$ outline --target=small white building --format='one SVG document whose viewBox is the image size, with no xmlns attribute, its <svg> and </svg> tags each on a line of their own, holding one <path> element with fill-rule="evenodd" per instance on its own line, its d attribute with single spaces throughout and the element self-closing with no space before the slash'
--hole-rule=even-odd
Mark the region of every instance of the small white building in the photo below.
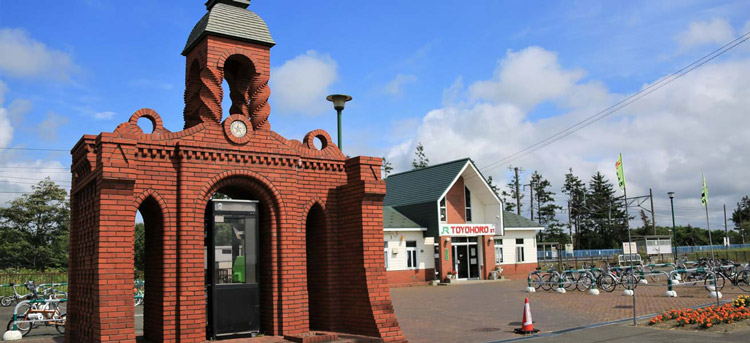
<svg viewBox="0 0 750 343">
<path fill-rule="evenodd" d="M 540 225 L 519 216 L 502 210 L 503 205 L 472 161 L 468 158 L 388 176 L 386 180 L 387 189 L 383 212 L 384 234 L 384 253 L 390 285 L 403 285 L 422 284 L 434 279 L 445 280 L 451 273 L 457 280 L 476 279 L 487 279 L 497 267 L 503 267 L 505 276 L 525 274 L 537 267 L 535 233 L 543 229 Z"/>
</svg>

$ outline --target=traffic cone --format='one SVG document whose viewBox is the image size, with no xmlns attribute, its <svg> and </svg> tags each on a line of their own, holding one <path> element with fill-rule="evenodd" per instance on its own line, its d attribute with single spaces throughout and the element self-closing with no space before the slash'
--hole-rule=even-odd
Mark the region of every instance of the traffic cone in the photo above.
<svg viewBox="0 0 750 343">
<path fill-rule="evenodd" d="M 539 332 L 540 331 L 533 328 L 533 324 L 530 307 L 528 298 L 525 298 L 524 310 L 523 315 L 522 324 L 522 328 L 518 329 L 514 329 L 514 333 L 525 334 L 530 334 Z"/>
</svg>

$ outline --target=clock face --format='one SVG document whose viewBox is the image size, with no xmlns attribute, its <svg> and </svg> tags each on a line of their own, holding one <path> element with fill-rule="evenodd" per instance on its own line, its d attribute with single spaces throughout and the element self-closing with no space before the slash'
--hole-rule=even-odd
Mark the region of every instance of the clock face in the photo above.
<svg viewBox="0 0 750 343">
<path fill-rule="evenodd" d="M 236 120 L 231 123 L 230 130 L 232 134 L 236 137 L 240 138 L 245 136 L 247 132 L 247 128 L 245 123 L 240 120 Z"/>
</svg>

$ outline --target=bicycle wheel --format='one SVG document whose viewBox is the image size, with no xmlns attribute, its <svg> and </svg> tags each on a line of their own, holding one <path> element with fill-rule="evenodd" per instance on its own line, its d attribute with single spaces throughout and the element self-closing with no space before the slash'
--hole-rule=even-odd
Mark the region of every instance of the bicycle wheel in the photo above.
<svg viewBox="0 0 750 343">
<path fill-rule="evenodd" d="M 64 321 L 59 322 L 55 322 L 55 325 L 54 323 L 56 330 L 61 334 L 65 334 L 66 314 L 64 313 L 62 314 L 58 317 Z"/>
<path fill-rule="evenodd" d="M 603 275 L 600 280 L 600 288 L 607 292 L 611 292 L 615 290 L 617 283 L 615 279 L 610 275 Z"/>
<path fill-rule="evenodd" d="M 0 298 L 0 305 L 4 306 L 2 307 L 7 307 L 11 306 L 13 302 L 13 298 L 9 296 L 5 296 L 5 297 Z"/>
<path fill-rule="evenodd" d="M 590 289 L 593 282 L 593 280 L 590 275 L 586 274 L 582 274 L 578 279 L 576 283 L 576 288 L 577 290 L 582 292 L 587 290 Z"/>
<path fill-rule="evenodd" d="M 725 282 L 725 277 L 721 274 L 716 274 L 716 279 L 714 283 L 716 290 L 721 291 L 721 290 L 724 286 Z M 705 288 L 709 291 L 711 291 L 710 287 L 712 283 L 713 279 L 711 275 L 710 274 L 705 278 L 704 283 Z"/>
<path fill-rule="evenodd" d="M 552 274 L 546 274 L 542 276 L 542 283 L 541 288 L 546 291 L 547 291 L 551 290 L 553 286 L 552 283 Z"/>
<path fill-rule="evenodd" d="M 543 281 L 541 277 L 538 273 L 533 273 L 530 278 L 531 286 L 538 290 L 543 285 Z"/>
<path fill-rule="evenodd" d="M 746 292 L 750 292 L 750 271 L 746 270 L 742 270 L 737 276 L 736 281 L 738 287 L 742 290 Z"/>
<path fill-rule="evenodd" d="M 23 337 L 24 336 L 25 336 L 31 331 L 32 327 L 32 323 L 27 322 L 23 322 L 21 323 L 17 323 L 16 326 L 17 330 L 21 332 Z M 7 330 L 12 330 L 14 325 L 13 324 L 14 322 L 12 318 L 8 323 L 7 328 Z M 21 320 L 26 320 L 25 317 L 20 317 L 19 315 L 18 319 Z"/>
</svg>

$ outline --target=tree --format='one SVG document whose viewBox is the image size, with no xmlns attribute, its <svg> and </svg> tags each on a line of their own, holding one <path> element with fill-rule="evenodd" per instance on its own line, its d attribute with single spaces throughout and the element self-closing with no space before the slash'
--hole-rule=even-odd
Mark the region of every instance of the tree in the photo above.
<svg viewBox="0 0 750 343">
<path fill-rule="evenodd" d="M 737 204 L 737 208 L 732 212 L 731 219 L 734 224 L 734 228 L 739 232 L 740 236 L 740 241 L 744 243 L 746 238 L 750 238 L 750 196 L 745 195 Z"/>
<path fill-rule="evenodd" d="M 569 217 L 570 219 L 568 224 L 569 232 L 571 236 L 571 241 L 574 241 L 574 246 L 578 248 L 579 240 L 579 225 L 577 223 L 583 212 L 583 207 L 586 191 L 586 186 L 578 177 L 573 174 L 572 168 L 570 168 L 568 173 L 565 176 L 565 183 L 561 190 L 563 194 L 568 195 L 569 213 Z M 574 237 L 572 227 L 575 225 L 576 229 L 576 233 Z"/>
<path fill-rule="evenodd" d="M 644 228 L 647 228 L 652 227 L 652 224 L 650 219 L 647 214 L 646 214 L 644 209 L 641 209 L 640 212 L 640 216 L 641 220 L 643 223 Z"/>
<path fill-rule="evenodd" d="M 416 147 L 416 151 L 415 152 L 416 157 L 417 158 L 413 159 L 412 166 L 413 164 L 413 169 L 419 169 L 427 167 L 429 164 L 429 160 L 426 156 L 424 152 L 424 148 L 421 142 L 419 142 Z"/>
<path fill-rule="evenodd" d="M 391 172 L 393 169 L 391 162 L 386 159 L 386 157 L 382 157 L 383 161 L 383 167 L 384 178 L 388 176 Z"/>
<path fill-rule="evenodd" d="M 146 260 L 145 259 L 145 227 L 144 223 L 135 223 L 134 246 L 134 265 L 135 269 L 142 272 L 145 271 Z"/>
<path fill-rule="evenodd" d="M 537 204 L 537 221 L 544 226 L 545 230 L 540 232 L 538 240 L 544 242 L 558 242 L 562 244 L 568 243 L 568 235 L 564 233 L 562 224 L 560 224 L 556 218 L 556 212 L 562 208 L 553 202 L 555 193 L 550 191 L 551 185 L 549 181 L 543 178 L 544 177 L 535 170 L 531 177 L 531 182 L 534 192 L 534 199 L 531 200 Z"/>
<path fill-rule="evenodd" d="M 70 220 L 70 211 L 67 191 L 47 178 L 32 186 L 32 192 L 23 195 L 9 202 L 9 207 L 0 209 L 0 235 L 2 239 L 0 243 L 0 268 L 30 268 L 40 270 L 48 268 L 67 268 L 68 262 L 68 248 Z"/>
<path fill-rule="evenodd" d="M 488 184 L 491 189 L 499 199 L 500 195 L 500 194 L 497 186 L 493 184 L 493 177 L 491 176 L 489 176 L 486 180 Z"/>
<path fill-rule="evenodd" d="M 511 181 L 507 184 L 507 188 L 511 191 L 508 192 L 503 190 L 502 194 L 503 200 L 505 203 L 505 211 L 512 212 L 516 212 L 517 203 L 520 198 L 520 207 L 519 211 L 523 208 L 523 203 L 524 193 L 518 194 L 518 198 L 517 200 L 516 187 L 516 183 L 521 181 L 517 179 L 514 173 Z"/>
<path fill-rule="evenodd" d="M 620 247 L 622 242 L 627 240 L 627 228 L 626 217 L 624 209 L 624 198 L 616 196 L 613 184 L 608 181 L 601 173 L 597 171 L 590 180 L 582 214 L 585 229 L 581 233 L 581 246 L 590 249 L 607 249 Z"/>
</svg>

